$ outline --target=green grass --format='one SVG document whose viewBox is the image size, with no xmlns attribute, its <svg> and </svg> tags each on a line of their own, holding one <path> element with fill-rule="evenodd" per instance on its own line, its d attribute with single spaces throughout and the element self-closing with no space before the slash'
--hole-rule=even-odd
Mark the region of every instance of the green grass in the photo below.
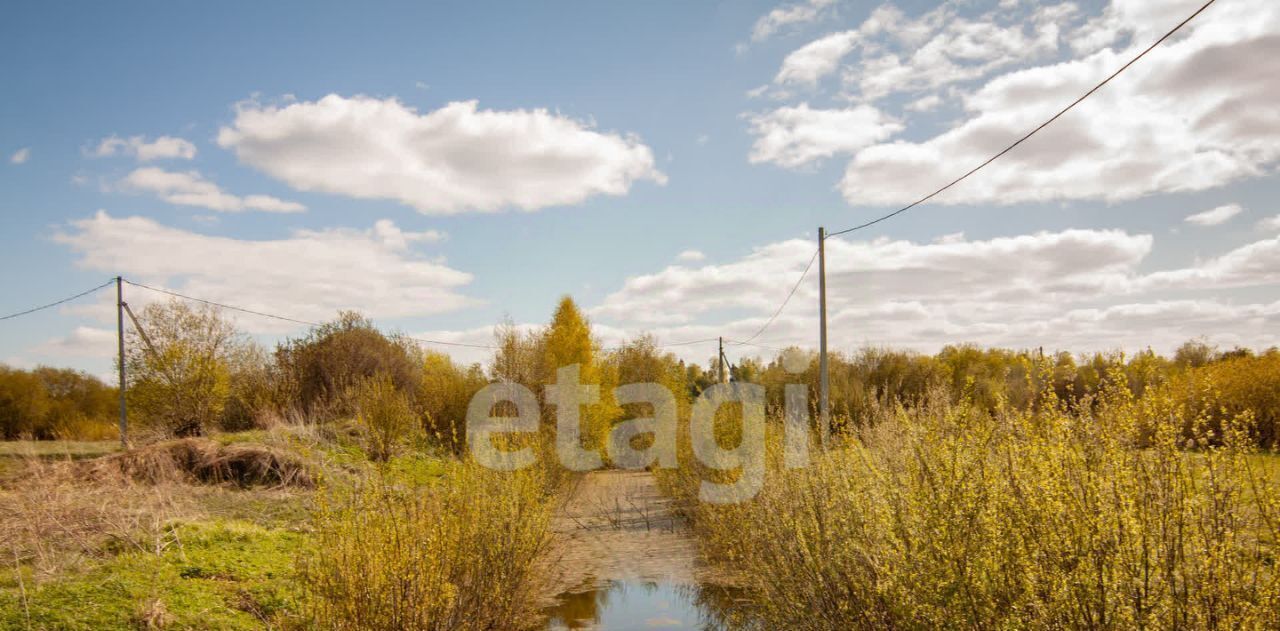
<svg viewBox="0 0 1280 631">
<path fill-rule="evenodd" d="M 192 487 L 186 496 L 196 503 L 190 516 L 172 524 L 172 544 L 159 555 L 108 543 L 84 559 L 37 580 L 31 567 L 24 565 L 18 573 L 11 562 L 0 566 L 0 629 L 69 630 L 129 630 L 146 628 L 147 614 L 162 611 L 166 629 L 229 629 L 298 628 L 303 596 L 296 576 L 298 560 L 314 541 L 311 531 L 313 493 L 309 490 L 257 488 L 253 489 Z M 260 430 L 211 436 L 222 444 L 259 442 L 307 454 L 328 471 L 321 478 L 331 484 L 370 475 L 377 468 L 405 487 L 429 486 L 452 476 L 454 466 L 448 460 L 414 450 L 383 463 L 371 463 L 357 441 L 345 439 L 317 444 L 290 440 Z M 0 444 L 0 471 L 23 472 L 30 459 L 90 458 L 119 451 L 116 442 L 22 441 Z M 10 481 L 18 485 L 26 477 L 14 476 Z"/>
<path fill-rule="evenodd" d="M 116 557 L 83 574 L 54 580 L 33 589 L 28 586 L 25 607 L 20 591 L 11 578 L 0 596 L 0 626 L 13 629 L 106 630 L 139 628 L 143 614 L 161 602 L 171 629 L 259 629 L 297 618 L 301 600 L 294 578 L 296 557 L 308 543 L 309 535 L 285 529 L 269 529 L 239 521 L 185 523 L 175 527 L 177 543 L 161 554 L 128 553 Z"/>
</svg>

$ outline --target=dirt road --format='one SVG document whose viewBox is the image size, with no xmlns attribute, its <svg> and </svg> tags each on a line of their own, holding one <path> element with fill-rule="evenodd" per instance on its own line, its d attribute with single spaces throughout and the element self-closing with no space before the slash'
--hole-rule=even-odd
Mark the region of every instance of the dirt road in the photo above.
<svg viewBox="0 0 1280 631">
<path fill-rule="evenodd" d="M 592 589 L 612 581 L 647 581 L 676 584 L 695 584 L 698 570 L 696 545 L 686 526 L 671 508 L 671 500 L 660 492 L 650 472 L 605 470 L 588 473 L 578 484 L 553 522 L 554 540 L 549 557 L 546 594 L 552 596 L 565 592 Z"/>
</svg>

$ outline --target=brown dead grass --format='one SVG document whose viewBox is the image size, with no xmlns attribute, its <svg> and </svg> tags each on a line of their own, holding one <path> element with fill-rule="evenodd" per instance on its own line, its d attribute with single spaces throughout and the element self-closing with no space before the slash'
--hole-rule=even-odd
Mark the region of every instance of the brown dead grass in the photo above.
<svg viewBox="0 0 1280 631">
<path fill-rule="evenodd" d="M 314 488 L 318 474 L 309 462 L 281 445 L 242 443 L 223 445 L 208 439 L 184 439 L 163 442 L 97 458 L 51 460 L 34 455 L 20 460 L 0 486 L 0 564 L 6 576 L 38 582 L 124 551 L 158 554 L 179 544 L 176 526 L 182 522 L 226 515 L 234 517 L 240 512 L 296 505 L 292 500 Z"/>
<path fill-rule="evenodd" d="M 132 481 L 153 484 L 172 482 L 218 484 L 228 483 L 243 487 L 262 486 L 315 487 L 315 477 L 308 466 L 297 456 L 275 447 L 258 444 L 239 444 L 223 445 L 208 439 L 189 438 L 162 442 L 121 453 L 74 464 L 88 479 L 99 481 L 122 477 Z"/>
<path fill-rule="evenodd" d="M 171 525 L 175 520 L 198 514 L 196 498 L 182 485 L 170 482 L 158 484 L 138 484 L 121 477 L 88 481 L 72 467 L 34 460 L 28 462 L 21 478 L 0 490 L 0 549 L 4 550 L 9 571 L 22 575 L 25 567 L 36 581 L 47 578 L 88 561 L 126 550 L 160 553 L 174 543 Z"/>
</svg>

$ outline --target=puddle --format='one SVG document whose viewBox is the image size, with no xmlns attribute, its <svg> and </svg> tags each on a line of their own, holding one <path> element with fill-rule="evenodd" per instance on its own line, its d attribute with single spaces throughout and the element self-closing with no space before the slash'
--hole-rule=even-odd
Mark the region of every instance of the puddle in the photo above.
<svg viewBox="0 0 1280 631">
<path fill-rule="evenodd" d="M 594 589 L 564 593 L 557 597 L 557 604 L 542 611 L 548 618 L 546 630 L 636 631 L 653 630 L 684 631 L 736 631 L 747 627 L 730 623 L 736 616 L 738 596 L 735 590 L 717 587 L 703 587 L 666 583 L 630 581 L 610 581 Z"/>
</svg>

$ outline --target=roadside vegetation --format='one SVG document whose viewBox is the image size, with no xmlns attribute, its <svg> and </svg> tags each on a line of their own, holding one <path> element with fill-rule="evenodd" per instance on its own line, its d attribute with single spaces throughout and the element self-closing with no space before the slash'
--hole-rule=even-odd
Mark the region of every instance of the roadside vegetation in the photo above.
<svg viewBox="0 0 1280 631">
<path fill-rule="evenodd" d="M 512 474 L 487 470 L 469 459 L 465 415 L 475 394 L 491 383 L 521 383 L 541 396 L 563 366 L 577 365 L 582 383 L 601 385 L 599 401 L 581 410 L 582 446 L 613 462 L 605 444 L 616 423 L 653 414 L 649 404 L 619 403 L 614 386 L 655 381 L 673 392 L 680 429 L 681 468 L 656 472 L 664 489 L 678 498 L 709 558 L 737 580 L 751 605 L 716 607 L 726 618 L 749 614 L 768 628 L 1216 628 L 1268 628 L 1280 624 L 1277 570 L 1280 479 L 1280 352 L 1223 351 L 1192 341 L 1167 358 L 1154 353 L 1076 355 L 952 346 L 932 355 L 876 349 L 831 357 L 834 437 L 825 451 L 811 434 L 812 466 L 788 470 L 780 450 L 785 385 L 804 383 L 816 418 L 817 358 L 793 348 L 774 358 L 743 358 L 729 370 L 735 381 L 762 384 L 766 391 L 768 466 L 764 489 L 750 502 L 717 507 L 694 501 L 700 480 L 730 481 L 736 474 L 695 465 L 686 430 L 694 400 L 717 381 L 718 365 L 682 362 L 645 335 L 605 349 L 572 299 L 564 298 L 545 327 L 499 326 L 490 363 L 465 366 L 351 313 L 265 350 L 216 310 L 175 302 L 150 305 L 139 314 L 146 338 L 133 331 L 128 341 L 130 449 L 121 450 L 116 434 L 116 390 L 92 376 L 62 369 L 0 370 L 0 516 L 0 627 L 20 629 L 500 629 L 538 626 L 536 602 L 550 516 L 573 474 L 559 466 L 553 442 L 557 408 L 544 405 L 539 431 L 496 438 L 501 449 L 535 448 L 538 465 Z M 733 406 L 726 406 L 715 428 L 727 449 L 742 440 Z M 490 410 L 497 417 L 516 413 L 501 402 Z M 644 433 L 630 441 L 639 450 L 653 443 Z"/>
<path fill-rule="evenodd" d="M 748 503 L 720 506 L 696 502 L 699 481 L 717 476 L 694 465 L 660 474 L 665 486 L 684 502 L 708 558 L 720 560 L 751 594 L 751 606 L 730 614 L 749 614 L 761 628 L 818 629 L 1041 628 L 1088 629 L 1114 628 L 1265 629 L 1280 627 L 1280 460 L 1271 451 L 1276 431 L 1274 398 L 1280 390 L 1280 356 L 1212 355 L 1202 361 L 1166 360 L 1150 354 L 1076 366 L 1066 357 L 953 350 L 934 358 L 868 354 L 845 370 L 919 388 L 908 394 L 868 387 L 865 398 L 848 399 L 830 450 L 813 443 L 813 463 L 806 468 L 786 469 L 777 425 L 770 426 L 768 479 L 759 495 Z M 741 439 L 730 421 L 718 437 L 726 445 Z M 962 353 L 973 360 L 954 363 Z"/>
<path fill-rule="evenodd" d="M 90 376 L 69 371 L 5 369 L 0 380 L 0 422 L 13 440 L 0 448 L 0 533 L 5 571 L 0 572 L 0 627 L 19 629 L 516 629 L 536 623 L 534 563 L 546 541 L 546 524 L 562 477 L 541 468 L 510 476 L 485 470 L 465 459 L 463 418 L 470 399 L 493 376 L 379 331 L 367 320 L 351 313 L 265 353 L 218 312 L 175 303 L 151 305 L 139 315 L 148 339 L 132 334 L 129 348 L 131 448 L 123 452 L 115 435 L 115 391 Z"/>
</svg>

